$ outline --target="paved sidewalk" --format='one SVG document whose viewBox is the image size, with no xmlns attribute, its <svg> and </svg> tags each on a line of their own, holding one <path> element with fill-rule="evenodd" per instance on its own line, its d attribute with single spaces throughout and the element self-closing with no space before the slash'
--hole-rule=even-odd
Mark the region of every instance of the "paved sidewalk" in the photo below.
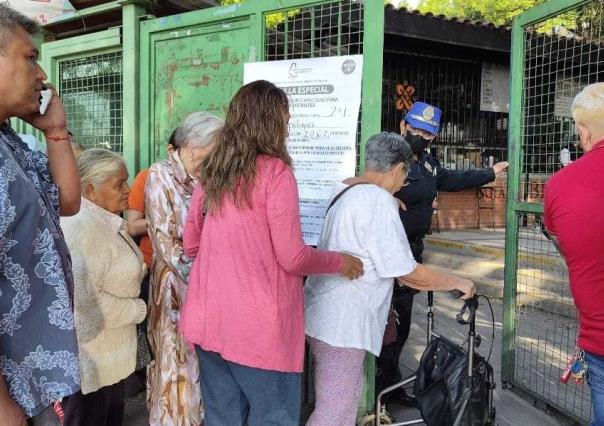
<svg viewBox="0 0 604 426">
<path fill-rule="evenodd" d="M 497 387 L 494 393 L 494 403 L 497 410 L 497 424 L 503 426 L 567 426 L 575 423 L 560 418 L 535 406 L 532 400 L 523 398 L 508 390 L 502 390 L 500 377 L 501 365 L 501 336 L 502 304 L 500 300 L 491 299 L 495 316 L 495 342 L 490 362 L 494 369 Z M 415 298 L 412 328 L 408 342 L 401 358 L 401 370 L 411 375 L 416 368 L 426 344 L 426 312 L 427 300 L 425 294 L 418 294 Z M 460 343 L 465 339 L 468 327 L 458 326 L 454 319 L 461 306 L 461 301 L 453 300 L 444 295 L 436 294 L 435 299 L 435 309 L 436 331 Z M 146 410 L 143 392 L 127 400 L 124 426 L 141 426 L 148 425 L 148 415 Z M 488 307 L 485 303 L 479 308 L 477 327 L 477 332 L 482 335 L 483 342 L 478 352 L 486 356 L 491 342 L 491 319 Z M 419 411 L 396 405 L 390 408 L 398 421 L 403 421 L 419 418 Z"/>
<path fill-rule="evenodd" d="M 504 426 L 512 425 L 517 426 L 566 426 L 576 424 L 571 421 L 559 417 L 554 413 L 549 413 L 536 406 L 536 401 L 522 398 L 514 392 L 501 389 L 501 344 L 503 304 L 501 300 L 503 284 L 505 234 L 503 230 L 479 230 L 477 231 L 451 231 L 436 233 L 426 238 L 426 263 L 437 268 L 454 270 L 459 274 L 474 280 L 480 292 L 488 294 L 492 299 L 495 317 L 495 340 L 490 362 L 494 369 L 497 387 L 494 393 L 494 403 L 497 410 L 497 424 Z M 415 299 L 413 322 L 409 340 L 400 359 L 403 372 L 413 373 L 426 346 L 426 315 L 427 300 L 425 294 L 418 294 Z M 455 321 L 455 316 L 463 304 L 459 301 L 450 299 L 446 295 L 436 295 L 435 300 L 436 331 L 460 343 L 464 341 L 467 334 L 467 327 L 460 326 Z M 125 426 L 139 426 L 148 425 L 143 393 L 128 399 L 126 409 Z M 491 342 L 491 319 L 488 307 L 485 303 L 479 308 L 477 330 L 481 334 L 483 341 L 478 352 L 486 356 Z M 401 421 L 419 418 L 419 411 L 399 406 L 392 406 L 392 413 Z M 543 327 L 544 322 L 537 318 L 530 325 L 536 328 Z M 541 243 L 534 239 L 535 249 L 539 249 Z"/>
<path fill-rule="evenodd" d="M 481 229 L 479 230 L 465 230 L 434 232 L 430 235 L 426 236 L 426 241 L 445 247 L 453 249 L 459 248 L 470 247 L 479 252 L 489 255 L 503 255 L 505 248 L 505 229 L 499 229 L 494 230 Z M 525 252 L 535 255 L 546 254 L 551 251 L 550 243 L 544 235 L 543 236 L 539 227 L 532 228 L 520 229 L 518 238 L 519 248 Z"/>
<path fill-rule="evenodd" d="M 505 245 L 505 229 L 498 229 L 494 231 L 483 229 L 481 230 L 468 230 L 450 231 L 434 232 L 426 237 L 427 240 L 444 240 L 461 243 L 477 244 L 488 247 L 504 249 Z"/>
<path fill-rule="evenodd" d="M 541 425 L 554 426 L 560 426 L 573 425 L 574 423 L 558 417 L 552 413 L 548 413 L 535 406 L 533 400 L 525 399 L 510 390 L 502 390 L 500 377 L 501 367 L 502 301 L 492 299 L 495 321 L 495 339 L 490 362 L 494 369 L 497 387 L 494 393 L 494 404 L 497 410 L 497 424 L 503 426 L 537 426 Z M 420 293 L 415 298 L 412 327 L 409 339 L 401 357 L 401 370 L 411 375 L 416 369 L 426 344 L 426 322 L 427 298 L 424 293 Z M 436 332 L 441 334 L 459 343 L 463 342 L 467 336 L 468 328 L 457 324 L 455 317 L 462 305 L 461 301 L 451 299 L 443 294 L 435 293 L 435 310 Z M 492 328 L 491 314 L 487 305 L 482 298 L 477 317 L 477 331 L 482 337 L 482 343 L 478 351 L 482 356 L 487 356 L 491 342 Z M 395 405 L 390 409 L 398 422 L 420 418 L 418 410 Z"/>
</svg>

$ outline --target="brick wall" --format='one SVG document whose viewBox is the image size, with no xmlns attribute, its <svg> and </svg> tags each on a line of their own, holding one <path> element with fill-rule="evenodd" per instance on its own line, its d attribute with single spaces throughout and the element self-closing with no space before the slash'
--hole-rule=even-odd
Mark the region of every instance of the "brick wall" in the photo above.
<svg viewBox="0 0 604 426">
<path fill-rule="evenodd" d="M 438 225 L 440 230 L 478 229 L 478 216 L 480 213 L 480 229 L 487 229 L 492 228 L 493 224 L 493 212 L 494 214 L 496 228 L 504 228 L 505 224 L 507 185 L 507 176 L 504 174 L 496 179 L 492 184 L 494 190 L 480 189 L 481 198 L 480 203 L 481 206 L 489 206 L 493 204 L 494 210 L 486 209 L 478 209 L 478 203 L 479 191 L 475 189 L 466 190 L 458 192 L 440 192 L 438 198 Z M 437 229 L 436 215 L 434 215 L 432 225 L 433 232 Z"/>
<path fill-rule="evenodd" d="M 525 185 L 521 183 L 520 198 L 524 198 L 524 191 L 528 189 L 528 202 L 535 203 L 543 203 L 544 199 L 544 190 L 547 179 L 548 176 L 539 174 L 530 175 L 528 187 L 525 190 Z"/>
</svg>

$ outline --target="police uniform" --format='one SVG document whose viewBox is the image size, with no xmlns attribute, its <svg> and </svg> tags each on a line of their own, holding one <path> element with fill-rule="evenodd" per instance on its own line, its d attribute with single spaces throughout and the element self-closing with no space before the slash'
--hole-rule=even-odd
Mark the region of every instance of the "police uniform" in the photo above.
<svg viewBox="0 0 604 426">
<path fill-rule="evenodd" d="M 453 192 L 480 186 L 495 180 L 495 171 L 491 168 L 482 170 L 462 171 L 451 171 L 444 169 L 436 158 L 423 151 L 417 157 L 410 166 L 407 177 L 407 184 L 393 195 L 405 204 L 406 210 L 399 210 L 401 220 L 408 238 L 414 259 L 421 264 L 424 246 L 423 242 L 425 235 L 429 232 L 434 210 L 432 206 L 438 191 L 448 191 Z M 398 314 L 397 337 L 396 342 L 382 348 L 382 352 L 377 360 L 378 374 L 376 378 L 376 388 L 378 392 L 382 389 L 401 380 L 401 375 L 398 365 L 400 354 L 409 334 L 411 321 L 413 296 L 419 291 L 395 285 L 393 294 L 392 305 Z M 409 122 L 414 128 L 416 123 L 421 129 L 420 117 L 429 122 L 437 131 L 432 133 L 437 134 L 441 111 L 429 105 L 417 102 L 405 117 L 405 121 Z M 434 121 L 434 109 L 438 114 L 438 122 Z M 428 108 L 434 108 L 431 112 L 421 114 Z M 431 129 L 430 125 L 425 127 L 426 130 Z"/>
</svg>

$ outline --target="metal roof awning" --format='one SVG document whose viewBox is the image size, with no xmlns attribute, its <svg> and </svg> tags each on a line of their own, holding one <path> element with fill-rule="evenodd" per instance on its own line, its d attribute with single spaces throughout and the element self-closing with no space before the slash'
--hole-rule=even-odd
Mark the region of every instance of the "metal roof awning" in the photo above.
<svg viewBox="0 0 604 426">
<path fill-rule="evenodd" d="M 146 8 L 149 13 L 157 17 L 167 16 L 188 11 L 218 6 L 220 0 L 52 0 L 41 2 L 36 1 L 8 0 L 13 7 L 24 10 L 25 3 L 29 9 L 33 3 L 38 7 L 46 7 L 48 11 L 53 11 L 54 17 L 42 23 L 47 31 L 56 39 L 121 25 L 121 6 L 126 3 L 137 3 Z M 448 18 L 442 15 L 424 14 L 403 8 L 397 9 L 389 5 L 385 7 L 385 35 L 390 35 L 497 52 L 510 53 L 511 33 L 509 28 L 498 26 L 488 23 Z M 353 16 L 351 18 L 350 26 L 357 25 Z"/>
<path fill-rule="evenodd" d="M 473 48 L 503 52 L 509 53 L 511 48 L 511 31 L 508 27 L 498 26 L 490 23 L 465 20 L 460 20 L 456 18 L 448 18 L 443 15 L 423 14 L 416 11 L 411 11 L 404 8 L 396 9 L 391 6 L 387 6 L 385 12 L 385 33 L 388 34 L 437 42 Z"/>
<path fill-rule="evenodd" d="M 149 13 L 157 17 L 167 16 L 194 10 L 212 7 L 219 5 L 219 0 L 71 0 L 74 11 L 47 23 L 44 28 L 56 38 L 62 38 L 95 31 L 121 25 L 121 9 L 124 4 L 131 3 L 136 3 L 146 8 Z M 23 0 L 15 0 L 15 3 L 21 3 Z M 64 0 L 50 0 L 61 2 Z"/>
</svg>

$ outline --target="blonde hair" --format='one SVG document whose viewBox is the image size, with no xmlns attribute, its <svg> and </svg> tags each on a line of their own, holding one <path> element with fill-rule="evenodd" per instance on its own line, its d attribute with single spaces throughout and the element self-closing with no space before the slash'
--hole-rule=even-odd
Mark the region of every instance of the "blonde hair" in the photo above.
<svg viewBox="0 0 604 426">
<path fill-rule="evenodd" d="M 587 86 L 574 98 L 571 109 L 573 118 L 577 124 L 582 124 L 590 128 L 594 128 L 602 130 L 604 129 L 604 83 L 595 83 Z"/>
<path fill-rule="evenodd" d="M 126 167 L 124 160 L 119 154 L 105 149 L 97 148 L 92 148 L 84 151 L 78 156 L 77 161 L 78 169 L 80 176 L 82 192 L 84 191 L 87 185 L 91 184 L 96 187 L 104 182 L 112 176 L 118 173 L 121 169 Z"/>
</svg>

